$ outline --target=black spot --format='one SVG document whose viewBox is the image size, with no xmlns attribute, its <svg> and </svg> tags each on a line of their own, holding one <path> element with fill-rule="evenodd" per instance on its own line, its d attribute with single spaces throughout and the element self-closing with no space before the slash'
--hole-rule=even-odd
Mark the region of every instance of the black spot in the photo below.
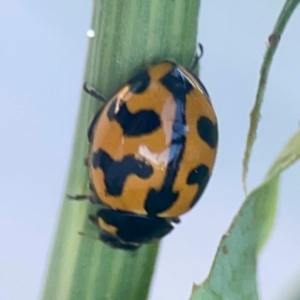
<svg viewBox="0 0 300 300">
<path fill-rule="evenodd" d="M 118 111 L 116 113 L 116 107 L 117 99 L 114 99 L 107 112 L 107 116 L 110 121 L 115 120 L 119 123 L 123 130 L 124 136 L 138 136 L 152 133 L 156 130 L 161 126 L 161 122 L 160 118 L 158 114 L 151 110 L 142 110 L 135 113 L 131 113 L 128 109 L 126 103 L 120 101 L 120 106 Z"/>
<path fill-rule="evenodd" d="M 170 72 L 161 79 L 161 83 L 173 94 L 174 98 L 185 100 L 185 96 L 191 91 L 193 87 L 191 84 L 188 80 L 186 76 L 178 67 L 174 66 L 174 67 L 171 72 Z"/>
<path fill-rule="evenodd" d="M 174 65 L 172 71 L 170 72 L 161 79 L 161 83 L 172 93 L 176 106 L 174 121 L 172 128 L 172 136 L 167 167 L 166 174 L 162 188 L 158 190 L 150 189 L 145 204 L 145 208 L 149 215 L 155 215 L 169 209 L 177 199 L 179 195 L 179 193 L 173 190 L 174 181 L 177 175 L 182 158 L 186 141 L 186 126 L 185 111 L 186 95 L 192 88 L 191 84 L 188 81 L 183 73 Z"/>
<path fill-rule="evenodd" d="M 187 180 L 187 184 L 197 184 L 198 186 L 198 190 L 191 204 L 191 207 L 193 207 L 201 196 L 208 182 L 210 177 L 209 173 L 209 169 L 206 165 L 202 164 L 201 165 L 191 171 L 188 176 Z"/>
<path fill-rule="evenodd" d="M 153 172 L 152 166 L 145 163 L 145 162 L 138 160 L 132 155 L 128 155 L 124 157 L 121 161 L 115 161 L 104 151 L 100 149 L 99 151 L 93 153 L 92 158 L 92 166 L 95 168 L 99 168 L 103 170 L 104 174 L 104 181 L 106 188 L 107 193 L 113 196 L 119 196 L 122 194 L 124 183 L 126 179 L 129 175 L 133 174 L 143 179 L 149 178 Z"/>
<path fill-rule="evenodd" d="M 172 191 L 172 187 L 167 187 L 165 186 L 157 192 L 155 189 L 151 189 L 148 194 L 147 199 L 145 203 L 145 208 L 149 215 L 156 215 L 156 214 L 164 211 L 171 207 L 173 203 L 177 200 L 179 194 L 178 192 L 174 192 Z"/>
<path fill-rule="evenodd" d="M 106 243 L 109 235 L 109 241 L 107 242 L 113 243 L 114 246 L 118 248 L 123 248 L 123 245 L 127 246 L 128 244 L 133 243 L 145 243 L 149 242 L 154 239 L 158 239 L 162 237 L 171 231 L 173 227 L 170 222 L 162 218 L 152 217 L 135 214 L 131 213 L 108 209 L 102 209 L 98 211 L 98 217 L 104 220 L 108 224 L 118 228 L 115 236 L 104 231 L 100 238 Z"/>
<path fill-rule="evenodd" d="M 212 123 L 212 122 L 209 118 L 205 117 L 201 117 L 198 121 L 197 124 L 197 128 L 199 136 L 212 148 L 216 148 L 218 141 L 218 132 L 217 125 Z"/>
<path fill-rule="evenodd" d="M 143 71 L 132 78 L 128 81 L 128 83 L 130 87 L 130 91 L 137 94 L 142 93 L 146 90 L 150 83 L 150 77 L 147 71 Z"/>
</svg>

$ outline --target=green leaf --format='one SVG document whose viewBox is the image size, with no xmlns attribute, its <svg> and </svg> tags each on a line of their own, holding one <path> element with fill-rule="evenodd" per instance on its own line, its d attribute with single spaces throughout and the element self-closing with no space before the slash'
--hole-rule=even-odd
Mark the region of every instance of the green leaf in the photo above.
<svg viewBox="0 0 300 300">
<path fill-rule="evenodd" d="M 247 137 L 246 146 L 243 161 L 243 180 L 244 190 L 247 190 L 246 184 L 247 176 L 249 165 L 250 158 L 257 133 L 257 128 L 261 117 L 260 113 L 269 73 L 270 67 L 281 37 L 284 30 L 286 26 L 297 6 L 300 2 L 300 0 L 287 0 L 279 16 L 272 33 L 270 35 L 268 40 L 268 44 L 261 68 L 260 73 L 260 77 L 256 96 L 255 103 L 250 115 L 250 124 L 249 131 Z"/>
<path fill-rule="evenodd" d="M 276 212 L 278 197 L 278 190 L 280 175 L 283 171 L 300 158 L 300 129 L 286 145 L 271 167 L 263 183 L 249 194 L 230 227 L 228 231 L 222 238 L 220 243 L 208 278 L 199 286 L 194 286 L 192 295 L 190 300 L 215 300 L 219 299 L 238 300 L 254 300 L 259 299 L 256 279 L 257 255 L 265 243 L 272 229 Z"/>
<path fill-rule="evenodd" d="M 91 27 L 95 33 L 95 37 L 90 39 L 85 76 L 84 81 L 109 99 L 134 73 L 151 63 L 166 59 L 172 59 L 185 66 L 189 66 L 195 56 L 198 15 L 200 0 L 154 0 L 150 1 L 130 0 L 94 0 L 93 19 Z M 134 253 L 112 249 L 97 240 L 80 236 L 79 231 L 85 232 L 97 236 L 98 229 L 93 226 L 88 220 L 88 214 L 94 214 L 98 207 L 86 201 L 75 201 L 67 200 L 64 196 L 48 272 L 42 298 L 44 300 L 100 300 L 119 299 L 142 300 L 147 298 L 149 288 L 154 268 L 158 247 L 157 243 L 145 246 Z M 87 141 L 87 131 L 90 121 L 102 105 L 85 93 L 82 93 L 73 149 L 66 189 L 66 194 L 77 195 L 84 195 L 90 193 L 88 186 L 88 171 L 83 162 L 89 153 L 89 145 Z"/>
</svg>

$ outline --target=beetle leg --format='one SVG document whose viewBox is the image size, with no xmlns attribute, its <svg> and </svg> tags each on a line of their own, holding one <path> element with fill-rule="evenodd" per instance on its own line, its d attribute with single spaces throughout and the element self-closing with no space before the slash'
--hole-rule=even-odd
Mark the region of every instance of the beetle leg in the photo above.
<svg viewBox="0 0 300 300">
<path fill-rule="evenodd" d="M 92 195 L 68 195 L 67 193 L 67 198 L 71 200 L 75 200 L 79 201 L 84 200 L 88 200 L 93 204 L 98 204 L 102 202 L 99 202 L 98 198 Z"/>
<path fill-rule="evenodd" d="M 95 225 L 98 227 L 99 227 L 98 220 L 98 218 L 97 217 L 93 215 L 90 215 L 88 216 L 90 221 Z"/>
<path fill-rule="evenodd" d="M 99 237 L 95 235 L 83 232 L 78 232 L 79 235 L 88 237 L 95 240 L 99 240 Z"/>
<path fill-rule="evenodd" d="M 94 194 L 95 192 L 95 190 L 94 186 L 90 181 L 89 184 L 89 188 Z"/>
<path fill-rule="evenodd" d="M 177 224 L 181 222 L 180 218 L 178 217 L 173 217 L 169 219 L 170 221 Z"/>
<path fill-rule="evenodd" d="M 86 200 L 90 198 L 90 195 L 71 195 L 67 194 L 67 198 L 71 200 Z"/>
<path fill-rule="evenodd" d="M 94 89 L 92 88 L 88 88 L 86 83 L 84 83 L 83 88 L 85 92 L 98 100 L 104 103 L 106 103 L 106 98 L 104 97 Z"/>
<path fill-rule="evenodd" d="M 199 50 L 199 54 L 197 53 L 196 53 L 189 69 L 192 72 L 194 72 L 197 67 L 198 67 L 199 61 L 203 55 L 204 52 L 202 44 L 198 43 Z"/>
</svg>

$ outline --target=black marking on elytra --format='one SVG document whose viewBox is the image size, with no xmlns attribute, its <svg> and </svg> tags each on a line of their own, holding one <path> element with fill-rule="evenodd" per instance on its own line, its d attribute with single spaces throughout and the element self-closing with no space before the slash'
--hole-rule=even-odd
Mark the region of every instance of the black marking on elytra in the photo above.
<svg viewBox="0 0 300 300">
<path fill-rule="evenodd" d="M 218 141 L 218 131 L 217 124 L 213 124 L 213 123 L 209 118 L 201 116 L 197 123 L 197 128 L 199 136 L 212 148 L 216 148 Z"/>
<path fill-rule="evenodd" d="M 169 161 L 167 167 L 166 174 L 162 188 L 158 190 L 154 189 L 150 189 L 145 203 L 145 208 L 149 215 L 155 215 L 166 210 L 171 207 L 178 197 L 179 193 L 173 191 L 173 184 L 178 172 L 183 155 L 186 139 L 186 125 L 185 112 L 186 96 L 192 88 L 192 86 L 185 76 L 175 64 L 172 70 L 161 79 L 162 85 L 172 93 L 176 106 L 173 126 L 172 129 L 172 136 L 169 154 Z"/>
<path fill-rule="evenodd" d="M 141 110 L 135 113 L 131 113 L 128 109 L 126 104 L 124 101 L 120 100 L 119 108 L 116 110 L 117 103 L 118 99 L 114 99 L 108 109 L 107 114 L 108 119 L 111 121 L 115 120 L 119 123 L 123 130 L 124 136 L 137 136 L 149 134 L 161 127 L 161 121 L 159 115 L 152 110 Z"/>
<path fill-rule="evenodd" d="M 92 157 L 92 164 L 93 168 L 99 168 L 103 170 L 104 176 L 104 181 L 106 188 L 107 193 L 113 196 L 120 196 L 122 193 L 124 185 L 126 179 L 129 175 L 133 174 L 140 178 L 145 179 L 150 177 L 153 173 L 153 169 L 151 165 L 149 165 L 142 161 L 138 160 L 132 155 L 128 155 L 124 157 L 121 161 L 116 161 L 112 159 L 108 153 L 101 149 L 100 148 L 97 152 L 93 152 Z"/>
<path fill-rule="evenodd" d="M 123 248 L 123 244 L 127 245 L 131 243 L 136 243 L 140 244 L 149 242 L 154 239 L 158 239 L 170 232 L 173 228 L 170 222 L 162 218 L 152 217 L 141 215 L 131 213 L 108 209 L 102 209 L 98 211 L 97 216 L 102 219 L 108 224 L 113 226 L 117 228 L 116 237 L 104 231 L 103 232 L 100 237 L 102 240 L 108 243 L 112 246 L 119 248 Z"/>
<path fill-rule="evenodd" d="M 184 73 L 176 66 L 174 66 L 172 70 L 160 80 L 164 87 L 165 87 L 173 94 L 174 98 L 182 99 L 182 101 L 185 101 L 185 97 L 190 91 L 193 87 L 189 81 Z"/>
<path fill-rule="evenodd" d="M 145 208 L 148 213 L 148 214 L 152 216 L 164 211 L 171 207 L 173 203 L 177 200 L 179 193 L 177 192 L 173 192 L 172 189 L 172 184 L 168 186 L 167 187 L 165 183 L 162 188 L 160 190 L 150 189 L 145 204 Z"/>
<path fill-rule="evenodd" d="M 147 71 L 144 71 L 140 73 L 131 78 L 128 82 L 129 87 L 131 92 L 137 94 L 143 93 L 148 87 L 150 83 L 151 79 Z"/>
<path fill-rule="evenodd" d="M 191 171 L 190 172 L 187 179 L 187 184 L 197 184 L 198 186 L 198 190 L 190 206 L 193 207 L 199 199 L 201 196 L 210 178 L 209 169 L 206 165 L 202 164 L 201 165 L 197 167 Z"/>
</svg>

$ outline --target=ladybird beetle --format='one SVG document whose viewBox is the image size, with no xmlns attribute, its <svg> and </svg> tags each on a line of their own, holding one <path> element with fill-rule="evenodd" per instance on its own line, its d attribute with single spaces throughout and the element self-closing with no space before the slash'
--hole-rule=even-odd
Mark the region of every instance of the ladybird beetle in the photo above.
<svg viewBox="0 0 300 300">
<path fill-rule="evenodd" d="M 104 205 L 95 216 L 89 217 L 100 229 L 100 239 L 111 247 L 128 250 L 135 250 L 143 244 L 163 237 L 173 229 L 172 223 L 178 222 L 180 216 L 192 208 L 201 196 L 209 180 L 215 160 L 218 140 L 218 133 L 216 116 L 205 87 L 197 77 L 179 64 L 171 61 L 163 61 L 149 67 L 132 78 L 117 92 L 95 116 L 88 133 L 91 149 L 88 163 L 91 185 L 95 201 Z M 85 87 L 85 91 L 97 98 L 102 98 L 96 92 Z"/>
</svg>

